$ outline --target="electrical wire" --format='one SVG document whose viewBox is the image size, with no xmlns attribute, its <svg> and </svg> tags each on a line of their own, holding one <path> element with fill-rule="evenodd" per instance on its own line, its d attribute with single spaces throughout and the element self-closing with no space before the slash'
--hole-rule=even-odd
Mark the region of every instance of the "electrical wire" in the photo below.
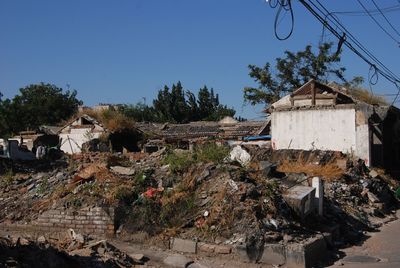
<svg viewBox="0 0 400 268">
<path fill-rule="evenodd" d="M 313 0 L 298 0 L 316 19 L 320 21 L 323 26 L 323 30 L 321 38 L 324 38 L 324 29 L 328 29 L 339 41 L 338 48 L 344 45 L 363 60 L 370 66 L 369 77 L 370 88 L 372 93 L 372 85 L 375 85 L 378 81 L 378 75 L 380 75 L 395 85 L 398 91 L 393 101 L 392 105 L 395 103 L 400 95 L 400 78 L 395 74 L 366 48 L 354 37 L 352 33 L 348 31 L 340 21 L 336 15 L 338 13 L 328 11 L 319 0 L 315 0 L 315 4 Z M 290 0 L 273 0 L 269 1 L 270 7 L 275 8 L 279 6 L 274 25 L 276 38 L 280 40 L 286 40 L 291 36 L 294 26 L 294 16 Z M 291 14 L 292 25 L 291 30 L 288 35 L 284 37 L 280 37 L 277 32 L 278 20 L 281 10 L 289 11 Z M 359 0 L 357 0 L 363 7 L 366 12 L 372 17 L 371 13 L 362 4 Z M 372 69 L 373 71 L 372 77 L 371 74 Z"/>
<path fill-rule="evenodd" d="M 315 16 L 313 13 L 315 13 L 317 17 L 324 26 L 329 25 L 329 29 L 339 40 L 341 35 L 326 21 L 328 20 L 332 23 L 337 27 L 347 34 L 346 46 L 359 56 L 370 65 L 379 65 L 380 68 L 377 67 L 377 71 L 391 82 L 400 82 L 400 79 L 388 68 L 378 59 L 361 44 L 341 23 L 338 18 L 334 15 L 330 16 L 329 14 L 330 12 L 321 4 L 319 0 L 315 0 L 322 7 L 320 8 L 314 3 L 310 0 L 309 1 L 317 10 L 325 16 L 325 20 L 315 11 L 312 8 L 305 0 L 300 0 L 301 3 L 306 6 L 307 9 L 311 9 L 311 13 Z M 371 59 L 368 59 L 363 55 L 348 41 L 349 39 L 363 52 Z M 371 60 L 377 63 L 376 64 L 372 63 Z M 324 11 L 327 13 L 325 15 Z"/>
<path fill-rule="evenodd" d="M 273 0 L 268 2 L 271 8 L 277 8 L 278 6 L 278 10 L 275 17 L 274 24 L 274 33 L 276 38 L 281 41 L 286 40 L 292 35 L 294 28 L 294 15 L 291 3 L 291 0 Z M 290 28 L 289 32 L 285 36 L 281 36 L 278 32 L 278 27 L 283 18 L 286 14 L 286 13 L 281 18 L 281 14 L 284 10 L 284 12 L 290 12 Z"/>
<path fill-rule="evenodd" d="M 371 65 L 368 72 L 368 85 L 370 90 L 371 96 L 370 94 L 370 99 L 372 99 L 374 95 L 373 88 L 372 86 L 377 84 L 378 82 L 378 74 L 376 68 L 376 67 Z M 372 69 L 374 72 L 371 77 L 371 73 Z M 375 77 L 375 81 L 371 80 Z"/>
<path fill-rule="evenodd" d="M 400 42 L 389 33 L 375 18 L 368 10 L 360 0 L 357 0 L 357 1 L 363 8 L 367 13 L 372 20 L 376 23 L 378 27 L 388 35 L 391 39 L 397 43 L 397 45 L 400 45 Z"/>
<path fill-rule="evenodd" d="M 400 36 L 400 34 L 388 19 L 384 14 L 380 8 L 379 7 L 374 0 L 371 0 L 372 2 L 379 11 L 382 16 L 393 30 Z"/>
<path fill-rule="evenodd" d="M 376 15 L 381 13 L 379 12 L 386 13 L 398 11 L 400 10 L 400 5 L 394 5 L 396 6 L 392 6 L 379 9 L 381 10 L 373 9 L 368 10 L 370 14 Z M 363 11 L 336 11 L 331 13 L 334 13 L 339 15 L 354 16 L 369 16 L 367 12 L 365 10 Z"/>
<path fill-rule="evenodd" d="M 371 65 L 368 73 L 369 83 L 372 85 L 376 85 L 378 82 L 378 73 L 376 67 L 377 66 Z M 371 73 L 372 69 L 374 71 L 372 76 L 371 77 Z M 375 81 L 373 82 L 374 77 L 375 77 Z"/>
<path fill-rule="evenodd" d="M 319 6 L 310 0 L 311 5 L 304 0 L 299 0 L 310 12 L 313 16 L 317 18 L 329 31 L 339 39 L 341 38 L 341 34 L 335 29 L 333 27 L 329 22 L 333 24 L 347 34 L 347 39 L 343 43 L 352 51 L 362 59 L 376 70 L 376 74 L 380 74 L 397 87 L 398 91 L 395 99 L 392 104 L 395 103 L 400 94 L 400 85 L 399 87 L 400 80 L 395 74 L 380 61 L 359 42 L 341 23 L 336 17 L 337 16 L 333 15 L 317 0 Z M 355 48 L 351 42 L 353 42 L 365 55 Z M 325 16 L 325 18 L 320 14 L 315 10 L 317 10 Z"/>
</svg>

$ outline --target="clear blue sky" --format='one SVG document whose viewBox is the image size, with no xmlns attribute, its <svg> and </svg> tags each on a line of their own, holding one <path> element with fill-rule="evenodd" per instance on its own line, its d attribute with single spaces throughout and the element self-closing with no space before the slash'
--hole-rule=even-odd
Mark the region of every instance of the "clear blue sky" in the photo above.
<svg viewBox="0 0 400 268">
<path fill-rule="evenodd" d="M 239 115 L 251 119 L 262 118 L 261 107 L 243 106 L 242 90 L 244 86 L 255 86 L 248 74 L 247 64 L 264 65 L 267 61 L 272 62 L 286 50 L 300 51 L 308 44 L 318 45 L 322 27 L 297 1 L 293 1 L 295 23 L 294 34 L 287 41 L 279 41 L 274 37 L 273 26 L 276 10 L 270 8 L 264 0 L 107 0 L 0 0 L 0 90 L 8 99 L 17 94 L 20 88 L 33 83 L 46 82 L 65 88 L 67 84 L 78 91 L 78 97 L 90 106 L 99 103 L 137 103 L 145 98 L 148 104 L 165 84 L 170 85 L 180 80 L 185 88 L 196 91 L 204 85 L 214 88 L 223 103 L 234 107 Z M 340 18 L 347 27 L 369 50 L 395 73 L 399 76 L 399 47 L 389 38 L 366 16 L 341 16 Z M 345 48 L 341 63 L 347 68 L 347 78 L 358 74 L 367 77 L 369 67 Z M 363 9 L 355 0 L 339 1 L 320 0 L 332 11 L 346 11 Z M 380 77 L 378 85 L 374 86 L 374 91 L 381 94 L 396 93 L 396 88 Z M 400 32 L 400 11 L 385 13 L 396 29 Z M 382 8 L 400 4 L 398 0 L 375 0 Z M 290 16 L 286 16 L 280 24 L 280 29 L 284 31 Z M 368 8 L 373 8 L 371 0 L 362 0 Z M 381 23 L 390 30 L 381 17 L 377 16 Z M 397 33 L 391 32 L 399 40 Z"/>
</svg>

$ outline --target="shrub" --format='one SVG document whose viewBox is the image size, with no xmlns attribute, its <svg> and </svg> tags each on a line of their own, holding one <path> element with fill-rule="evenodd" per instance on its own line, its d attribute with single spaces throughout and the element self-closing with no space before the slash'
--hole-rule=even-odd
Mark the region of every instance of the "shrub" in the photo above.
<svg viewBox="0 0 400 268">
<path fill-rule="evenodd" d="M 168 164 L 169 166 L 170 171 L 174 173 L 182 173 L 184 172 L 195 162 L 193 158 L 193 154 L 191 152 L 181 151 L 170 151 L 164 159 L 163 162 L 164 164 Z"/>
<path fill-rule="evenodd" d="M 137 199 L 138 195 L 130 188 L 126 186 L 121 186 L 117 188 L 114 194 L 114 199 L 119 201 L 120 203 L 128 205 L 129 204 L 130 204 Z"/>
<path fill-rule="evenodd" d="M 206 143 L 196 148 L 196 157 L 198 161 L 203 162 L 209 162 L 220 163 L 228 156 L 229 152 L 229 148 L 225 146 L 220 146 L 214 143 Z"/>
</svg>

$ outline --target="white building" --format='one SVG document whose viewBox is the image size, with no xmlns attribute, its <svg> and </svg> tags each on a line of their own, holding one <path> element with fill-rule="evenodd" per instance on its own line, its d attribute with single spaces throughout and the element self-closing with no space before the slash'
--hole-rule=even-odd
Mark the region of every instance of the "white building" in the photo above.
<svg viewBox="0 0 400 268">
<path fill-rule="evenodd" d="M 272 136 L 271 143 L 273 149 L 326 150 L 339 151 L 353 155 L 364 160 L 368 166 L 380 166 L 390 169 L 400 169 L 400 110 L 393 106 L 383 106 L 371 105 L 353 98 L 344 93 L 326 85 L 311 80 L 289 95 L 271 105 L 271 132 Z"/>
<path fill-rule="evenodd" d="M 99 138 L 102 134 L 106 132 L 106 129 L 103 125 L 93 118 L 85 114 L 79 116 L 73 120 L 59 130 L 59 134 L 61 141 L 61 145 L 60 149 L 66 153 L 70 154 L 79 153 L 81 152 L 83 144 L 91 140 Z"/>
</svg>

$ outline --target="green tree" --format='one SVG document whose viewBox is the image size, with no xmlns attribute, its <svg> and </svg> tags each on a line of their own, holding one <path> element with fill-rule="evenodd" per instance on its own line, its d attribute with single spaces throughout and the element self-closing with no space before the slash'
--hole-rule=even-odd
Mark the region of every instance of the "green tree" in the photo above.
<svg viewBox="0 0 400 268">
<path fill-rule="evenodd" d="M 125 105 L 120 108 L 120 111 L 129 117 L 133 118 L 137 121 L 172 122 L 170 123 L 186 123 L 191 121 L 206 120 L 216 121 L 225 116 L 234 116 L 235 110 L 219 103 L 219 95 L 214 93 L 213 89 L 210 90 L 205 86 L 199 90 L 197 97 L 194 93 L 189 90 L 185 90 L 180 82 L 173 84 L 171 88 L 164 86 L 164 88 L 158 91 L 157 98 L 153 100 L 153 106 L 148 106 L 141 103 L 134 105 Z"/>
<path fill-rule="evenodd" d="M 176 83 L 178 84 L 172 86 L 171 93 L 171 97 L 170 110 L 171 116 L 175 122 L 180 123 L 182 123 L 190 121 L 191 117 L 188 113 L 189 109 L 189 105 L 187 103 L 185 96 L 185 92 L 181 84 L 181 82 Z"/>
<path fill-rule="evenodd" d="M 252 65 L 248 66 L 250 70 L 249 75 L 258 83 L 258 87 L 245 87 L 243 91 L 244 93 L 244 100 L 252 105 L 261 104 L 268 105 L 276 101 L 285 94 L 289 93 L 298 88 L 311 79 L 314 79 L 323 82 L 328 82 L 328 77 L 333 76 L 342 82 L 346 81 L 344 77 L 345 67 L 336 67 L 340 60 L 340 51 L 331 52 L 333 43 L 324 43 L 318 47 L 318 51 L 314 53 L 310 44 L 304 50 L 293 53 L 289 51 L 284 51 L 285 57 L 276 59 L 276 74 L 270 71 L 271 64 L 267 62 L 263 68 Z"/>
<path fill-rule="evenodd" d="M 219 95 L 214 93 L 214 89 L 213 91 L 212 87 L 210 91 L 206 86 L 205 86 L 199 90 L 198 97 L 199 114 L 203 121 L 204 120 L 216 121 L 226 116 L 234 116 L 235 110 L 228 107 L 219 103 Z"/>
<path fill-rule="evenodd" d="M 10 100 L 8 99 L 3 100 L 2 97 L 3 96 L 1 92 L 0 95 L 0 137 L 4 137 L 9 135 L 10 123 Z"/>
<path fill-rule="evenodd" d="M 41 84 L 33 84 L 20 89 L 20 94 L 15 96 L 12 100 L 1 100 L 1 109 L 5 110 L 5 118 L 1 120 L 7 123 L 7 130 L 6 132 L 14 134 L 26 129 L 35 130 L 42 124 L 54 125 L 60 123 L 60 121 L 65 120 L 72 116 L 77 110 L 79 105 L 82 105 L 82 102 L 76 98 L 77 92 L 74 90 L 63 93 L 63 89 L 51 84 L 39 83 Z"/>
<path fill-rule="evenodd" d="M 140 102 L 134 105 L 123 105 L 118 108 L 119 112 L 123 113 L 124 114 L 128 117 L 134 119 L 134 121 L 139 122 L 143 121 L 152 122 L 157 122 L 158 118 L 157 119 L 157 114 L 154 108 L 143 103 Z"/>
</svg>

